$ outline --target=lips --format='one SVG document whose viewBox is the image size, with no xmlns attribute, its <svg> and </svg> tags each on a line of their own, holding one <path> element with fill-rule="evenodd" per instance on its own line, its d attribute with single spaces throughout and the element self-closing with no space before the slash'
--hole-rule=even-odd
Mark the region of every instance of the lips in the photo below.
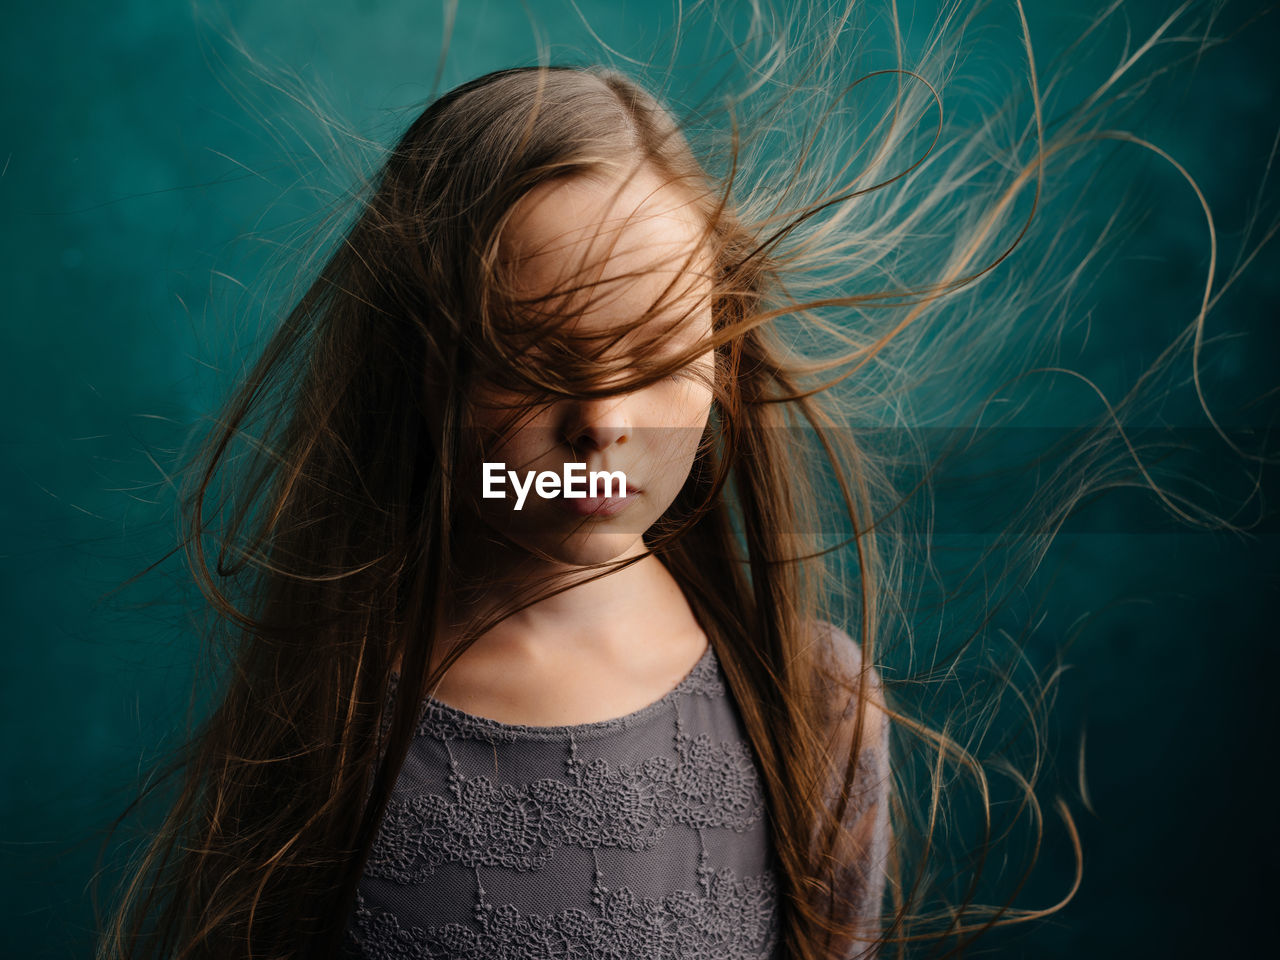
<svg viewBox="0 0 1280 960">
<path fill-rule="evenodd" d="M 615 516 L 627 508 L 643 491 L 632 484 L 626 483 L 626 497 L 601 497 L 571 498 L 559 497 L 559 503 L 571 514 L 580 518 L 602 518 Z"/>
</svg>

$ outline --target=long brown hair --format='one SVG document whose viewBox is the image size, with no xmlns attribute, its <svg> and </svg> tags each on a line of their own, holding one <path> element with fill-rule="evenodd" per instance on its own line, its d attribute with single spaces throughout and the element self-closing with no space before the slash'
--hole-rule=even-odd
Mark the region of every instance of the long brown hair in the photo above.
<svg viewBox="0 0 1280 960">
<path fill-rule="evenodd" d="M 886 186 L 911 178 L 936 136 L 922 120 L 936 104 L 936 89 L 921 76 L 901 68 L 887 134 L 859 168 L 822 181 L 800 154 L 772 191 L 741 182 L 739 142 L 700 163 L 672 113 L 634 82 L 612 69 L 523 67 L 482 76 L 439 97 L 409 126 L 369 184 L 353 222 L 227 405 L 189 473 L 184 542 L 196 579 L 225 626 L 221 697 L 170 768 L 182 778 L 176 801 L 126 886 L 98 954 L 107 957 L 334 957 L 368 853 L 411 740 L 421 703 L 466 643 L 436 667 L 435 626 L 461 584 L 456 561 L 468 521 L 457 479 L 472 456 L 464 429 L 467 398 L 477 377 L 504 376 L 545 395 L 580 396 L 597 389 L 600 366 L 546 368 L 526 361 L 527 344 L 555 333 L 510 322 L 516 311 L 499 252 L 502 233 L 518 200 L 544 181 L 610 168 L 648 168 L 685 188 L 704 217 L 713 272 L 714 413 L 688 481 L 648 542 L 679 582 L 720 659 L 763 775 L 779 878 L 782 943 L 787 956 L 808 960 L 868 934 L 906 944 L 930 883 L 947 767 L 968 769 L 988 801 L 983 770 L 953 730 L 932 728 L 886 698 L 872 669 L 841 671 L 814 640 L 813 623 L 830 620 L 849 629 L 867 666 L 877 664 L 908 560 L 896 524 L 889 460 L 857 436 L 831 388 L 871 368 L 952 293 L 966 293 L 1010 254 L 1032 219 L 1015 202 L 1040 186 L 1046 159 L 1087 138 L 1087 109 L 1045 139 L 1033 73 L 1032 154 L 977 218 L 954 221 L 964 234 L 933 278 L 855 292 L 854 254 L 890 275 L 889 245 L 912 236 L 931 207 L 904 213 L 888 236 L 874 237 Z M 894 801 L 893 905 L 875 932 L 854 925 L 843 870 L 867 840 L 844 814 L 857 797 L 866 749 L 889 724 L 902 742 L 928 746 L 932 779 L 922 786 L 923 812 Z M 960 906 L 917 919 L 921 936 L 959 936 L 1044 912 L 972 908 L 976 881 L 963 890 Z M 828 307 L 897 311 L 860 331 L 829 320 Z M 468 631 L 468 638 L 565 585 L 549 582 Z M 627 389 L 656 381 L 692 357 L 642 363 Z M 811 360 L 786 324 L 839 348 Z M 846 702 L 862 705 L 845 737 L 831 737 Z M 1016 776 L 1036 822 L 1035 776 Z M 769 109 L 809 107 L 793 89 Z M 919 160 L 895 170 L 893 163 L 919 145 Z M 943 167 L 957 183 L 968 156 Z M 797 469 L 801 443 L 816 468 Z M 235 446 L 247 441 L 253 454 L 245 466 Z M 865 228 L 851 228 L 859 200 Z"/>
<path fill-rule="evenodd" d="M 333 950 L 424 697 L 464 644 L 432 673 L 434 625 L 457 583 L 454 560 L 464 494 L 454 482 L 465 453 L 463 400 L 478 366 L 491 371 L 504 344 L 497 252 L 500 230 L 516 201 L 539 183 L 615 163 L 642 162 L 689 189 L 705 214 L 715 265 L 716 420 L 692 474 L 652 540 L 715 645 L 763 771 L 780 871 L 786 941 L 798 956 L 814 956 L 822 897 L 837 892 L 813 865 L 838 861 L 810 849 L 816 832 L 833 848 L 838 829 L 818 830 L 829 707 L 810 690 L 820 667 L 811 627 L 818 610 L 813 551 L 802 548 L 806 505 L 818 502 L 790 475 L 782 398 L 799 392 L 758 314 L 770 267 L 769 245 L 743 227 L 713 190 L 667 111 L 619 73 L 531 67 L 486 75 L 439 98 L 413 123 L 392 151 L 357 222 L 264 353 L 211 440 L 190 504 L 187 545 L 204 590 L 235 627 L 226 692 L 187 750 L 183 790 L 127 896 L 131 909 L 104 939 L 104 956 L 321 956 Z M 210 484 L 258 401 L 268 394 L 287 399 L 286 420 L 224 522 L 218 557 L 205 556 Z M 865 597 L 877 595 L 870 534 L 862 548 Z M 246 603 L 238 604 L 214 577 L 243 578 Z M 848 490 L 859 526 L 871 527 L 866 497 Z M 651 382 L 687 361 L 678 357 L 640 375 Z M 869 658 L 875 649 L 870 609 L 860 637 Z M 795 405 L 817 424 L 816 400 L 800 398 Z M 139 936 L 156 906 L 162 907 L 153 937 Z M 390 690 L 392 665 L 409 678 Z M 847 783 L 857 765 L 845 756 Z M 551 371 L 564 391 L 565 370 Z"/>
</svg>

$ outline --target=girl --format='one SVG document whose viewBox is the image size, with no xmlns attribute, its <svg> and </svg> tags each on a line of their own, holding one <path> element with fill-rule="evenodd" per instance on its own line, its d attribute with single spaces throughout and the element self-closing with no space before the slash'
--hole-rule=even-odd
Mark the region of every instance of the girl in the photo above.
<svg viewBox="0 0 1280 960">
<path fill-rule="evenodd" d="M 436 98 L 393 147 L 336 249 L 269 345 L 213 436 L 191 497 L 187 543 L 206 592 L 231 626 L 225 692 L 180 762 L 184 785 L 102 940 L 100 957 L 873 957 L 885 941 L 902 943 L 929 881 L 942 789 L 952 768 L 976 770 L 985 815 L 994 803 L 980 768 L 962 744 L 892 708 L 876 670 L 891 608 L 904 600 L 886 459 L 853 432 L 832 387 L 857 373 L 869 385 L 887 344 L 909 339 L 933 302 L 970 287 L 1008 255 L 1031 219 L 1015 201 L 1040 183 L 1045 159 L 1080 135 L 1084 120 L 1069 115 L 1046 144 L 1032 70 L 1035 151 L 981 215 L 929 220 L 938 204 L 856 224 L 854 201 L 912 174 L 937 132 L 920 122 L 937 98 L 927 79 L 901 69 L 880 144 L 822 143 L 823 126 L 744 192 L 733 143 L 724 162 L 699 161 L 671 112 L 621 72 L 546 66 L 489 73 Z M 899 241 L 959 234 L 931 282 L 858 292 L 866 264 L 893 278 Z M 932 748 L 921 823 L 896 802 L 889 748 L 891 725 Z M 244 485 L 207 509 L 215 478 L 261 409 L 271 409 Z M 967 910 L 974 888 L 939 914 L 948 937 L 1047 912 Z M 862 328 L 826 316 L 828 306 L 899 310 Z M 818 118 L 799 86 L 755 119 L 765 128 L 787 107 Z M 1019 329 L 989 287 L 990 335 Z M 572 491 L 572 472 L 610 477 L 614 491 Z M 216 558 L 206 555 L 206 526 L 228 509 Z M 950 160 L 944 184 L 963 191 L 966 154 Z M 1024 806 L 1038 819 L 1033 779 L 1014 772 Z M 807 163 L 824 150 L 844 167 Z"/>
<path fill-rule="evenodd" d="M 162 891 L 171 905 L 148 948 L 173 956 L 325 956 L 344 943 L 357 956 L 778 956 L 865 956 L 878 937 L 889 849 L 887 731 L 876 675 L 863 663 L 872 646 L 821 620 L 802 508 L 812 503 L 787 464 L 792 451 L 775 401 L 796 388 L 759 314 L 770 258 L 717 193 L 667 111 L 619 73 L 533 67 L 488 74 L 437 99 L 396 145 L 363 212 L 264 358 L 256 383 L 292 338 L 313 337 L 308 364 L 289 387 L 296 404 L 260 545 L 262 573 L 233 680 L 190 759 L 189 785 L 164 832 L 192 845 L 155 850 L 155 869 L 170 869 L 168 884 L 139 892 L 143 909 Z M 612 496 L 482 497 L 485 464 L 519 477 L 571 465 L 622 476 Z M 130 953 L 134 929 L 116 927 L 103 954 Z M 815 400 L 792 401 L 816 421 Z"/>
</svg>

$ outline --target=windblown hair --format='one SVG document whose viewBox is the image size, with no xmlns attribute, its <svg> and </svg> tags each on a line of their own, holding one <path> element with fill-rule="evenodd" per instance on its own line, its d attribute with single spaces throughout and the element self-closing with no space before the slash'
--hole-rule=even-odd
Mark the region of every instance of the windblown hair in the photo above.
<svg viewBox="0 0 1280 960">
<path fill-rule="evenodd" d="M 436 668 L 436 623 L 467 584 L 457 562 L 474 538 L 468 492 L 458 484 L 477 454 L 466 432 L 468 398 L 482 379 L 550 399 L 641 388 L 714 348 L 714 410 L 688 482 L 646 541 L 678 580 L 723 666 L 762 774 L 778 866 L 783 950 L 797 960 L 847 954 L 858 941 L 966 940 L 990 927 L 1051 912 L 975 905 L 984 856 L 993 848 L 992 795 L 972 732 L 930 723 L 882 689 L 875 669 L 907 635 L 910 572 L 928 561 L 912 555 L 900 508 L 915 492 L 896 489 L 893 471 L 911 443 L 905 431 L 855 431 L 904 421 L 910 357 L 927 346 L 961 380 L 966 345 L 1008 341 L 1014 370 L 1045 333 L 1079 275 L 1038 264 L 1002 282 L 995 271 L 1034 223 L 1049 161 L 1078 157 L 1119 92 L 1103 90 L 1048 130 L 1031 60 L 1030 119 L 998 158 L 944 124 L 940 99 L 952 47 L 937 45 L 922 66 L 896 68 L 836 83 L 834 44 L 815 53 L 809 74 L 783 82 L 783 48 L 754 49 L 752 90 L 728 104 L 728 126 L 710 109 L 681 121 L 638 83 L 612 68 L 524 67 L 484 75 L 435 99 L 392 147 L 327 261 L 278 328 L 187 471 L 185 548 L 200 586 L 225 626 L 224 688 L 169 772 L 182 774 L 176 802 L 134 871 L 100 945 L 99 958 L 334 957 L 365 863 L 426 697 L 466 643 Z M 551 179 L 643 169 L 681 187 L 703 219 L 713 285 L 713 339 L 681 356 L 627 366 L 620 386 L 605 359 L 558 335 L 554 312 L 518 298 L 500 249 L 518 200 Z M 867 844 L 867 822 L 844 816 L 857 799 L 865 747 L 892 729 L 897 780 L 890 904 L 877 930 L 857 926 L 843 871 Z M 956 770 L 971 774 L 987 832 L 957 891 L 945 888 L 946 794 Z M 1052 531 L 1091 488 L 1107 446 L 1096 442 L 1029 511 L 1050 509 L 1040 528 Z M 827 661 L 811 627 L 824 620 L 846 627 L 867 666 L 849 676 Z M 890 89 L 875 123 L 853 122 L 850 100 L 875 79 Z M 467 630 L 467 641 L 565 584 L 549 580 Z M 1029 771 L 1011 771 L 1021 809 L 1039 831 L 1034 758 Z M 843 738 L 831 738 L 846 701 L 865 705 Z M 1048 538 L 1029 538 L 1010 565 L 1036 562 Z M 932 246 L 927 276 L 901 253 L 913 244 Z M 1034 720 L 1046 703 L 1042 689 L 1025 700 Z M 812 35 L 836 37 L 850 10 L 825 27 Z M 957 638 L 951 659 L 961 658 L 976 634 Z M 1123 403 L 1098 427 L 1119 430 Z M 1042 325 L 1028 330 L 1031 288 Z M 255 453 L 247 464 L 234 451 L 245 437 Z"/>
</svg>

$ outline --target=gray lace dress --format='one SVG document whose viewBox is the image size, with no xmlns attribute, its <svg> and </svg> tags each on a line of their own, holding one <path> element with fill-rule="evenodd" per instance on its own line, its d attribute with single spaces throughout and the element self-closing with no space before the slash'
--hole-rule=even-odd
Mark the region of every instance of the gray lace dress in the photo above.
<svg viewBox="0 0 1280 960">
<path fill-rule="evenodd" d="M 727 958 L 773 958 L 778 943 L 777 893 L 762 786 L 746 734 L 712 648 L 668 695 L 626 717 L 560 728 L 513 725 L 471 715 L 429 697 L 364 873 L 346 935 L 346 955 L 361 958 L 444 958 L 464 960 Z M 878 914 L 883 885 L 862 864 L 857 871 L 868 913 Z M 878 815 L 871 857 L 882 863 L 888 823 Z"/>
</svg>

